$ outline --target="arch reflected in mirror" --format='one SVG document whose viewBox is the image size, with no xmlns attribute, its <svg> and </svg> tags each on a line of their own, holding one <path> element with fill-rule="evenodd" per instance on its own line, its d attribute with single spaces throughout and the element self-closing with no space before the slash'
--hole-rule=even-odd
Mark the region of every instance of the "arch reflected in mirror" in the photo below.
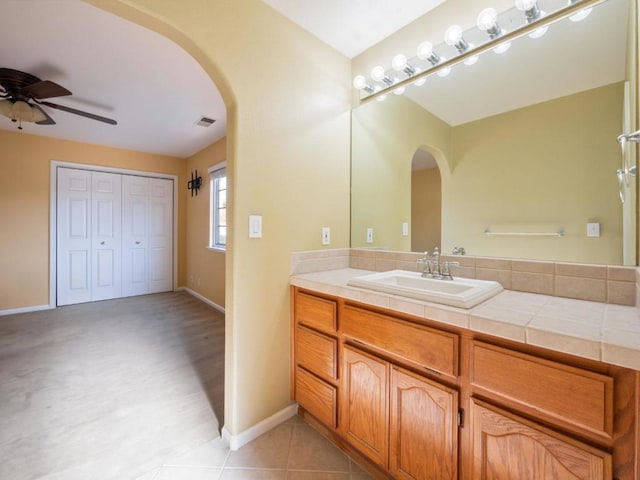
<svg viewBox="0 0 640 480">
<path fill-rule="evenodd" d="M 428 151 L 428 147 L 422 147 L 417 149 L 413 156 L 411 164 L 411 251 L 431 251 L 436 247 L 441 248 L 442 190 L 442 183 L 439 168 L 435 157 Z"/>
</svg>

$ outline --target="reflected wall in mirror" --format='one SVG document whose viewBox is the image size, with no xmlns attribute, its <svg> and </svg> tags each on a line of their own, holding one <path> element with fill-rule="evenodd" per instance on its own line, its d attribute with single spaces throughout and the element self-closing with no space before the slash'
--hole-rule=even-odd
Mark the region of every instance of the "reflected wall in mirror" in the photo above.
<svg viewBox="0 0 640 480">
<path fill-rule="evenodd" d="M 635 17 L 633 0 L 609 0 L 595 8 L 588 18 L 577 24 L 566 19 L 551 25 L 546 35 L 539 39 L 521 38 L 502 56 L 487 51 L 474 66 L 456 65 L 448 78 L 429 76 L 424 87 L 408 87 L 404 96 L 388 95 L 384 102 L 370 101 L 352 110 L 352 247 L 373 247 L 404 251 L 428 251 L 437 246 L 447 254 L 456 246 L 463 246 L 469 255 L 504 257 L 605 264 L 635 264 L 635 181 L 626 186 L 626 203 L 621 204 L 615 172 L 621 165 L 621 150 L 616 138 L 623 131 L 625 119 L 637 124 L 635 23 L 628 20 Z M 436 162 L 441 180 L 441 221 L 418 213 L 423 207 L 412 202 L 427 195 L 416 186 L 411 167 L 416 152 L 425 152 Z M 599 223 L 601 236 L 587 237 L 587 223 Z M 564 236 L 539 236 L 534 234 L 562 232 Z M 374 229 L 373 241 L 367 241 L 367 229 Z M 526 235 L 487 235 L 486 231 L 501 234 L 517 233 Z M 409 222 L 408 233 L 402 226 Z"/>
</svg>

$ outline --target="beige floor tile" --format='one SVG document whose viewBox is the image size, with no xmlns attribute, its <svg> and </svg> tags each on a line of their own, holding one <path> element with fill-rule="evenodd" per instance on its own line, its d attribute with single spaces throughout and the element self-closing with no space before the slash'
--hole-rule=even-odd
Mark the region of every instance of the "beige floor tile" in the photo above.
<svg viewBox="0 0 640 480">
<path fill-rule="evenodd" d="M 221 469 L 215 468 L 191 467 L 162 467 L 154 480 L 216 480 L 220 477 Z"/>
<path fill-rule="evenodd" d="M 286 476 L 286 480 L 350 480 L 352 476 L 348 473 L 326 472 L 294 471 L 288 470 Z"/>
<path fill-rule="evenodd" d="M 307 470 L 329 472 L 350 472 L 349 459 L 344 453 L 323 437 L 311 427 L 306 425 L 300 424 L 296 425 L 291 444 L 291 450 L 289 456 L 288 469 L 295 470 Z"/>
<path fill-rule="evenodd" d="M 249 443 L 238 450 L 230 452 L 226 465 L 229 467 L 243 467 L 260 468 L 285 469 L 287 465 L 287 459 L 292 436 L 296 424 L 284 423 L 275 428 Z"/>
<path fill-rule="evenodd" d="M 283 480 L 286 474 L 285 470 L 271 470 L 247 469 L 225 468 L 222 473 L 220 480 Z"/>
<path fill-rule="evenodd" d="M 229 453 L 229 449 L 221 438 L 216 439 L 199 446 L 182 455 L 172 459 L 168 459 L 165 463 L 165 466 L 188 466 L 211 467 L 223 467 Z"/>
</svg>

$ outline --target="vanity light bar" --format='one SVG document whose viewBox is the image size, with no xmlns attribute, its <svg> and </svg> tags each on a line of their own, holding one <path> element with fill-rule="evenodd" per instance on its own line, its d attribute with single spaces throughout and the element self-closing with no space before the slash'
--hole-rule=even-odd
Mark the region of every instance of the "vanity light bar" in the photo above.
<svg viewBox="0 0 640 480">
<path fill-rule="evenodd" d="M 556 22 L 572 16 L 579 12 L 594 7 L 608 0 L 582 0 L 567 6 L 540 18 L 530 23 L 526 23 L 522 26 L 509 32 L 504 32 L 501 36 L 494 38 L 479 46 L 470 48 L 464 52 L 452 58 L 448 59 L 442 58 L 441 62 L 402 80 L 398 79 L 391 85 L 385 85 L 366 96 L 358 100 L 361 105 L 378 97 L 383 96 L 400 87 L 406 87 L 432 74 L 450 69 L 456 65 L 497 47 L 502 44 L 510 42 Z"/>
</svg>

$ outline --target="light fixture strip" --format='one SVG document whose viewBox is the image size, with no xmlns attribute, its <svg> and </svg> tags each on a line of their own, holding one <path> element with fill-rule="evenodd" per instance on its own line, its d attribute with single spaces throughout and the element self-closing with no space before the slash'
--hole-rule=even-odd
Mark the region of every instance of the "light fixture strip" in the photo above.
<svg viewBox="0 0 640 480">
<path fill-rule="evenodd" d="M 514 40 L 524 36 L 540 28 L 551 24 L 566 18 L 582 10 L 599 5 L 608 0 L 584 0 L 567 6 L 545 16 L 532 23 L 526 23 L 522 26 L 493 39 L 479 46 L 472 48 L 461 54 L 438 64 L 413 76 L 397 82 L 390 86 L 384 87 L 368 96 L 359 99 L 359 104 L 363 104 L 400 87 L 405 87 L 413 83 L 417 80 L 458 64 L 463 62 L 470 57 L 481 54 L 494 48 L 500 44 Z"/>
</svg>

